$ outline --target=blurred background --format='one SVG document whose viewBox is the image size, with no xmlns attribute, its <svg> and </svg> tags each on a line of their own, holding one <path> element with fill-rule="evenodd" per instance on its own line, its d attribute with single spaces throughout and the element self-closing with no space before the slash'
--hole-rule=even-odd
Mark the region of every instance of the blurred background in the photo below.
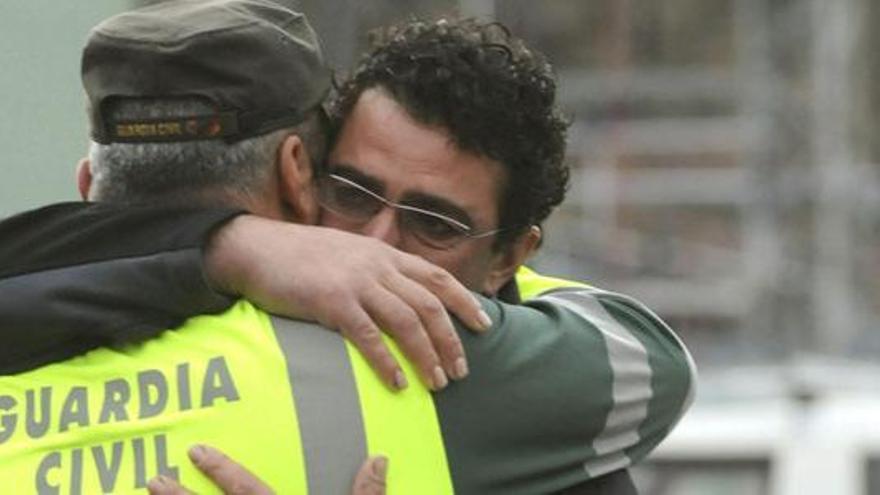
<svg viewBox="0 0 880 495">
<path fill-rule="evenodd" d="M 415 15 L 463 15 L 500 20 L 550 59 L 558 72 L 561 103 L 572 120 L 568 158 L 573 170 L 569 198 L 546 227 L 547 241 L 534 265 L 544 272 L 572 277 L 640 298 L 675 328 L 692 350 L 701 372 L 698 400 L 677 430 L 635 475 L 644 494 L 880 494 L 880 332 L 875 328 L 880 312 L 880 160 L 880 66 L 880 32 L 871 28 L 880 20 L 880 3 L 869 0 L 558 0 L 539 2 L 524 0 L 278 0 L 305 11 L 323 39 L 330 64 L 344 71 L 366 47 L 369 29 Z M 0 3 L 0 89 L 3 99 L 0 132 L 4 177 L 0 184 L 0 217 L 53 201 L 75 199 L 73 168 L 87 144 L 79 72 L 79 51 L 89 27 L 108 15 L 150 2 L 131 0 L 92 0 L 85 2 L 14 0 Z"/>
</svg>

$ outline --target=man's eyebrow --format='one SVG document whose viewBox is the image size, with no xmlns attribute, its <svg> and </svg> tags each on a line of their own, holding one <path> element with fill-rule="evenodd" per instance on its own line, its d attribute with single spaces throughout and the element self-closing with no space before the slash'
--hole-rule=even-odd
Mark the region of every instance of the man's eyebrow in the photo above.
<svg viewBox="0 0 880 495">
<path fill-rule="evenodd" d="M 445 215 L 450 217 L 469 226 L 473 226 L 473 221 L 471 217 L 464 209 L 447 199 L 427 193 L 413 191 L 406 193 L 399 199 L 399 203 L 417 207 Z M 366 174 L 352 166 L 344 163 L 330 163 L 327 168 L 328 172 L 344 177 L 378 194 L 383 195 L 386 188 L 385 182 L 375 177 Z"/>
<path fill-rule="evenodd" d="M 448 216 L 471 227 L 474 225 L 471 217 L 464 209 L 444 198 L 425 193 L 417 192 L 408 192 L 400 199 L 400 203 L 428 210 Z"/>
<path fill-rule="evenodd" d="M 334 174 L 341 176 L 347 179 L 351 180 L 377 194 L 383 194 L 385 190 L 385 186 L 384 182 L 376 178 L 363 173 L 350 165 L 342 163 L 330 163 L 327 168 L 328 172 Z"/>
</svg>

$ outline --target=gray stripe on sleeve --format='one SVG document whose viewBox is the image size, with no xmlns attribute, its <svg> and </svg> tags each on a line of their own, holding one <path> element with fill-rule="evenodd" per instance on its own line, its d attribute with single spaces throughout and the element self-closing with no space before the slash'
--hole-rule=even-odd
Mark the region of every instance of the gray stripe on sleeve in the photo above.
<svg viewBox="0 0 880 495">
<path fill-rule="evenodd" d="M 653 395 L 651 386 L 652 374 L 647 351 L 638 338 L 612 317 L 597 299 L 586 290 L 556 292 L 540 298 L 552 301 L 569 309 L 597 327 L 603 335 L 606 344 L 612 375 L 612 408 L 607 417 L 605 427 L 594 440 L 592 446 L 598 457 L 585 462 L 584 468 L 592 478 L 629 465 L 631 461 L 625 453 L 625 449 L 637 444 L 639 440 L 639 427 L 647 416 L 649 403 Z"/>
<path fill-rule="evenodd" d="M 271 320 L 277 339 L 285 357 L 299 423 L 309 494 L 349 495 L 353 478 L 366 456 L 367 450 L 358 392 L 347 350 L 341 335 L 317 325 L 273 316 Z"/>
<path fill-rule="evenodd" d="M 694 399 L 696 391 L 697 377 L 697 368 L 694 360 L 687 347 L 679 336 L 658 316 L 649 308 L 640 302 L 628 296 L 622 294 L 611 292 L 603 292 L 603 297 L 607 299 L 632 308 L 636 310 L 644 316 L 646 316 L 664 332 L 664 335 L 673 341 L 683 355 L 688 370 L 689 380 L 689 384 L 687 394 L 682 401 L 678 415 L 673 424 L 677 423 L 687 411 Z"/>
</svg>

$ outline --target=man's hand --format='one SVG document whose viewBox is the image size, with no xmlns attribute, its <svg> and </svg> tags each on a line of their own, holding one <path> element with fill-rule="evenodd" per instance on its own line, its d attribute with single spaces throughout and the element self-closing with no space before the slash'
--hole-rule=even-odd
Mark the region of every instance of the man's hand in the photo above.
<svg viewBox="0 0 880 495">
<path fill-rule="evenodd" d="M 384 495 L 386 492 L 386 480 L 388 465 L 388 459 L 381 456 L 378 456 L 367 459 L 360 469 L 355 478 L 352 490 L 352 495 Z"/>
<path fill-rule="evenodd" d="M 244 467 L 229 458 L 221 452 L 213 448 L 199 445 L 190 449 L 188 453 L 192 462 L 226 494 L 237 495 L 271 495 L 275 492 Z M 192 493 L 172 479 L 165 476 L 157 476 L 149 481 L 147 487 L 150 495 L 188 495 Z"/>
<path fill-rule="evenodd" d="M 206 271 L 213 284 L 222 291 L 243 296 L 270 312 L 318 322 L 332 329 L 337 329 L 360 350 L 387 384 L 402 389 L 408 384 L 400 367 L 381 339 L 380 327 L 396 341 L 403 352 L 418 368 L 426 384 L 435 391 L 446 386 L 449 378 L 460 379 L 467 375 L 468 369 L 461 342 L 455 331 L 447 309 L 473 330 L 487 330 L 492 323 L 473 295 L 448 272 L 416 256 L 399 251 L 377 240 L 322 227 L 289 224 L 246 215 L 234 219 L 215 234 L 206 252 Z"/>
<path fill-rule="evenodd" d="M 194 464 L 226 494 L 233 495 L 271 495 L 275 492 L 249 471 L 216 449 L 205 446 L 195 446 L 188 452 Z M 384 495 L 387 469 L 387 459 L 383 457 L 373 457 L 365 461 L 356 476 L 353 484 L 352 495 Z M 147 487 L 150 495 L 188 495 L 192 493 L 171 479 L 161 475 L 150 480 Z"/>
</svg>

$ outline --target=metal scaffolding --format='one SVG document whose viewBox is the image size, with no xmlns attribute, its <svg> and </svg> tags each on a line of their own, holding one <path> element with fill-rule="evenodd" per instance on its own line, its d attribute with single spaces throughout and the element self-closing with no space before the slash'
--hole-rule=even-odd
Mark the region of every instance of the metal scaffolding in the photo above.
<svg viewBox="0 0 880 495">
<path fill-rule="evenodd" d="M 572 134 L 572 154 L 577 165 L 567 211 L 551 224 L 547 251 L 540 260 L 543 267 L 590 279 L 598 284 L 639 296 L 714 354 L 723 346 L 729 361 L 741 361 L 745 354 L 759 359 L 787 357 L 803 353 L 848 354 L 872 319 L 854 280 L 855 254 L 864 243 L 853 230 L 855 205 L 871 204 L 877 186 L 858 182 L 861 175 L 854 159 L 851 107 L 859 101 L 852 78 L 865 16 L 863 0 L 810 1 L 731 0 L 734 56 L 725 72 L 715 67 L 639 66 L 614 53 L 611 68 L 560 67 L 562 95 L 566 107 L 580 110 Z M 694 212 L 721 212 L 708 221 L 737 242 L 717 243 L 688 233 L 707 226 L 682 226 L 672 218 Z M 593 108 L 661 100 L 670 110 L 659 116 L 607 114 L 597 120 L 589 114 Z M 655 227 L 627 224 L 624 217 L 634 211 L 652 216 Z M 633 17 L 635 6 L 615 1 L 616 19 Z M 651 269 L 651 263 L 663 266 L 698 265 L 684 270 Z M 790 58 L 805 59 L 806 70 L 791 69 Z M 725 109 L 692 115 L 693 106 Z M 662 253 L 646 261 L 637 254 L 656 250 Z M 679 227 L 676 232 L 662 232 L 666 223 Z M 633 157 L 650 157 L 633 167 Z M 806 25 L 809 44 L 802 44 Z"/>
<path fill-rule="evenodd" d="M 858 116 L 871 112 L 872 77 L 880 77 L 880 65 L 863 64 L 860 59 L 872 53 L 868 26 L 878 13 L 868 0 L 676 0 L 645 3 L 619 0 L 534 2 L 527 0 L 422 0 L 404 3 L 391 0 L 284 0 L 302 6 L 325 41 L 330 61 L 340 69 L 349 66 L 366 44 L 365 30 L 417 14 L 453 13 L 503 21 L 531 45 L 546 52 L 559 74 L 561 103 L 572 118 L 569 153 L 574 172 L 568 200 L 547 225 L 548 237 L 536 264 L 543 270 L 582 279 L 641 298 L 676 327 L 707 365 L 794 357 L 804 353 L 847 355 L 866 349 L 880 350 L 880 338 L 872 338 L 871 326 L 880 308 L 880 269 L 868 265 L 880 256 L 872 232 L 880 196 L 877 181 L 878 146 L 867 144 L 880 119 L 862 118 L 875 126 L 855 125 Z"/>
</svg>

